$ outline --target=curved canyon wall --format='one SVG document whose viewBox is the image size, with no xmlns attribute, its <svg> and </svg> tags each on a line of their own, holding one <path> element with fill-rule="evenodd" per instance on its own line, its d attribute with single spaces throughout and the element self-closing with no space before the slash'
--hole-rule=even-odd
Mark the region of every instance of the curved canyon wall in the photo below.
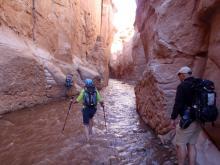
<svg viewBox="0 0 220 165">
<path fill-rule="evenodd" d="M 220 80 L 218 76 L 220 72 L 220 57 L 218 53 L 220 47 L 218 42 L 219 38 L 219 9 L 217 1 L 171 1 L 173 0 L 163 1 L 156 0 L 151 2 L 147 2 L 143 0 L 139 0 L 138 4 L 136 20 L 136 25 L 140 33 L 141 39 L 144 46 L 144 50 L 148 63 L 142 80 L 138 84 L 135 89 L 136 90 L 138 111 L 146 117 L 146 120 L 158 133 L 163 134 L 169 126 L 168 120 L 171 113 L 177 85 L 180 83 L 176 74 L 180 67 L 187 65 L 193 68 L 193 76 L 206 78 L 214 81 L 216 85 L 216 90 L 218 95 L 220 94 Z M 217 100 L 218 107 L 220 107 L 220 99 L 218 96 Z"/>
<path fill-rule="evenodd" d="M 140 37 L 140 33 L 136 32 L 135 32 L 133 37 L 128 41 L 124 42 L 123 45 L 122 51 L 117 52 L 111 55 L 110 62 L 110 75 L 113 77 L 121 79 L 133 80 L 135 81 L 139 80 L 143 73 L 145 69 L 147 64 L 147 60 L 146 60 L 143 46 L 142 41 Z"/>
<path fill-rule="evenodd" d="M 178 0 L 156 0 L 152 1 L 138 0 L 137 5 L 136 18 L 135 25 L 138 30 L 143 44 L 147 64 L 142 78 L 135 87 L 137 110 L 141 117 L 155 130 L 157 134 L 165 134 L 171 130 L 170 123 L 170 113 L 171 115 L 177 85 L 180 83 L 176 74 L 180 67 L 187 65 L 193 68 L 193 76 L 209 79 L 215 82 L 217 95 L 220 96 L 220 58 L 219 54 L 220 48 L 220 0 L 190 0 L 186 1 Z M 215 148 L 204 133 L 200 137 L 198 148 L 199 150 L 198 162 L 201 164 L 218 164 L 219 151 Z M 219 139 L 213 139 L 220 145 L 219 129 L 220 123 L 218 120 L 214 129 L 209 135 Z M 217 98 L 217 105 L 220 110 L 220 97 Z M 210 153 L 206 153 L 202 151 L 210 151 Z M 207 126 L 206 130 L 208 133 L 209 129 Z M 213 135 L 214 131 L 217 134 Z"/>
<path fill-rule="evenodd" d="M 108 64 L 110 52 L 110 48 L 113 32 L 111 24 L 112 14 L 113 9 L 111 0 L 75 0 L 71 1 L 67 0 L 51 0 L 45 1 L 31 0 L 18 1 L 20 0 L 10 1 L 4 0 L 0 2 L 0 69 L 0 113 L 11 111 L 33 105 L 46 102 L 51 99 L 63 97 L 66 93 L 64 85 L 65 81 L 65 76 L 68 72 L 74 74 L 75 85 L 72 93 L 76 92 L 79 86 L 82 85 L 82 80 L 88 77 L 92 78 L 97 77 L 101 78 L 100 86 L 106 85 L 108 78 Z"/>
</svg>

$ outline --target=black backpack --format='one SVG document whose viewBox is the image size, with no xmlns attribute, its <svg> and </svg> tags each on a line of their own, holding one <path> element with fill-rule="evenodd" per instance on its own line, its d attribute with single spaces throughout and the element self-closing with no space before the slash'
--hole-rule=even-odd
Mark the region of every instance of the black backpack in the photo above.
<svg viewBox="0 0 220 165">
<path fill-rule="evenodd" d="M 93 86 L 89 86 L 91 87 L 85 87 L 85 91 L 83 97 L 83 105 L 85 105 L 87 107 L 95 107 L 97 104 L 97 95 L 96 88 Z"/>
<path fill-rule="evenodd" d="M 67 74 L 66 77 L 65 85 L 67 88 L 71 88 L 73 84 L 73 75 L 71 74 Z"/>
<path fill-rule="evenodd" d="M 203 123 L 208 122 L 213 122 L 217 119 L 218 115 L 218 110 L 216 106 L 216 94 L 215 89 L 214 82 L 210 81 L 211 80 L 195 79 L 193 85 L 194 94 L 195 98 L 193 105 L 193 109 L 195 110 L 195 114 L 196 120 L 197 120 Z"/>
</svg>

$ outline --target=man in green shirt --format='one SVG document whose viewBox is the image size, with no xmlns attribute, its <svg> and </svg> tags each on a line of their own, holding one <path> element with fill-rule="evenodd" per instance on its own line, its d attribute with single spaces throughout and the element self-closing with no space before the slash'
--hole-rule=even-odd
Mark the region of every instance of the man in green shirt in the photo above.
<svg viewBox="0 0 220 165">
<path fill-rule="evenodd" d="M 96 112 L 97 108 L 97 104 L 100 103 L 100 104 L 104 109 L 104 103 L 101 99 L 101 97 L 92 80 L 90 79 L 86 79 L 85 81 L 85 85 L 84 89 L 82 89 L 79 95 L 76 100 L 78 102 L 83 104 L 82 115 L 83 113 L 83 123 L 85 127 L 85 130 L 87 141 L 89 140 L 89 135 L 93 134 L 92 133 L 93 122 L 93 118 Z"/>
</svg>

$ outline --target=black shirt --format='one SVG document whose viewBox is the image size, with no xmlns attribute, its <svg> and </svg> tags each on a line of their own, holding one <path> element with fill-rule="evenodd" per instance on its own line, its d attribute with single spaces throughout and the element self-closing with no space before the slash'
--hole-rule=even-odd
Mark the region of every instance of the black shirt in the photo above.
<svg viewBox="0 0 220 165">
<path fill-rule="evenodd" d="M 194 78 L 192 77 L 188 77 L 190 78 L 187 78 L 178 85 L 176 93 L 175 102 L 171 116 L 171 119 L 176 119 L 178 115 L 183 116 L 184 111 L 187 107 L 191 107 L 193 103 L 194 94 L 192 88 Z"/>
</svg>

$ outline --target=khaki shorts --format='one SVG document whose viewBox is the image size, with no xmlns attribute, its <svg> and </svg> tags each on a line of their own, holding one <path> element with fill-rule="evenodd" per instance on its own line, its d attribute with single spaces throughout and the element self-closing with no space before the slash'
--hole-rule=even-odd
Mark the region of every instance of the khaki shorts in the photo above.
<svg viewBox="0 0 220 165">
<path fill-rule="evenodd" d="M 190 144 L 196 144 L 199 134 L 201 130 L 200 124 L 196 122 L 192 122 L 194 123 L 191 123 L 189 127 L 185 129 L 180 128 L 178 123 L 177 127 L 176 125 L 176 130 L 175 141 L 177 145 L 185 144 L 189 143 Z"/>
</svg>

